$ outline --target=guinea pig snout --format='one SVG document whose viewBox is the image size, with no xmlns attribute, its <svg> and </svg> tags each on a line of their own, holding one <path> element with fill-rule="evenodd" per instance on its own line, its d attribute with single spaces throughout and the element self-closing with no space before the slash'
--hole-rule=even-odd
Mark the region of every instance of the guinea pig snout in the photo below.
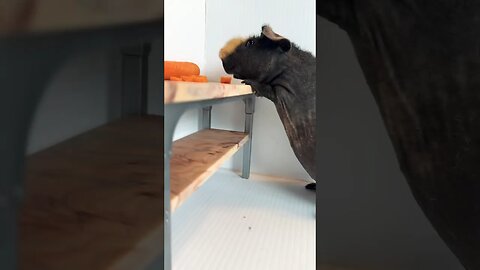
<svg viewBox="0 0 480 270">
<path fill-rule="evenodd" d="M 227 58 L 228 59 L 223 59 L 222 62 L 223 66 L 225 71 L 230 74 L 233 73 L 234 69 L 235 69 L 235 65 L 234 62 Z"/>
</svg>

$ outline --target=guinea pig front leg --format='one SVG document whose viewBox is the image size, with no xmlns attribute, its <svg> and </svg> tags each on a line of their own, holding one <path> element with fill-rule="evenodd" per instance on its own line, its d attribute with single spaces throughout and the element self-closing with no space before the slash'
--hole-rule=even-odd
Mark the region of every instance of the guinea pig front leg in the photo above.
<svg viewBox="0 0 480 270">
<path fill-rule="evenodd" d="M 276 98 L 275 90 L 274 89 L 271 85 L 259 83 L 254 81 L 253 81 L 246 80 L 241 82 L 245 84 L 251 86 L 253 91 L 256 96 L 260 97 L 264 97 L 274 102 L 275 102 Z"/>
</svg>

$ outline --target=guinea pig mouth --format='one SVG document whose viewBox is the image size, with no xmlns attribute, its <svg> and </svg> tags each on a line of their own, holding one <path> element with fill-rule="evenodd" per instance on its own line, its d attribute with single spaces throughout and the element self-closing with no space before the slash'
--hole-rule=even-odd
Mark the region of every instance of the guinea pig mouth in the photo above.
<svg viewBox="0 0 480 270">
<path fill-rule="evenodd" d="M 231 74 L 232 74 L 235 79 L 245 79 L 239 74 L 239 71 L 237 67 L 233 62 L 234 61 L 229 61 L 228 59 L 222 61 L 223 67 L 226 73 Z"/>
<path fill-rule="evenodd" d="M 223 67 L 226 72 L 230 74 L 231 74 L 234 68 L 234 67 L 231 63 L 223 61 Z"/>
<path fill-rule="evenodd" d="M 245 79 L 245 78 L 239 75 L 235 74 L 233 74 L 233 77 L 236 79 Z"/>
</svg>

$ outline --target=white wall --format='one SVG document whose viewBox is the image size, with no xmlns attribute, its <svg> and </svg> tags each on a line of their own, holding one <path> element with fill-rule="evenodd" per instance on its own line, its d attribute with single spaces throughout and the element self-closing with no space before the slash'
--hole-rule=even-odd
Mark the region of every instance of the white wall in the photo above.
<svg viewBox="0 0 480 270">
<path fill-rule="evenodd" d="M 205 49 L 205 0 L 165 0 L 165 15 L 164 38 L 164 56 L 166 61 L 188 61 L 196 63 L 202 71 L 205 66 L 205 59 L 204 55 Z"/>
<path fill-rule="evenodd" d="M 218 56 L 218 52 L 229 39 L 236 36 L 247 36 L 260 33 L 262 25 L 266 23 L 271 25 L 274 31 L 288 38 L 302 48 L 315 54 L 316 29 L 315 18 L 315 0 L 309 0 L 296 1 L 290 0 L 266 0 L 262 1 L 248 0 L 206 0 L 206 41 L 205 52 L 206 74 L 212 81 L 225 74 Z M 289 143 L 283 127 L 273 104 L 265 98 L 258 98 L 254 119 L 254 128 L 252 164 L 252 172 L 264 174 L 303 179 L 309 179 L 308 175 L 295 157 Z M 212 118 L 212 127 L 221 128 L 237 129 L 243 127 L 243 104 L 228 104 L 214 108 Z M 233 162 L 226 162 L 227 167 L 241 168 L 241 154 L 234 156 Z"/>
<path fill-rule="evenodd" d="M 205 66 L 205 0 L 165 0 L 164 4 L 165 8 L 164 56 L 166 61 L 187 61 L 196 63 L 199 66 L 202 74 Z M 181 118 L 174 134 L 174 140 L 178 139 L 194 132 L 198 130 L 198 110 L 187 111 Z"/>
</svg>

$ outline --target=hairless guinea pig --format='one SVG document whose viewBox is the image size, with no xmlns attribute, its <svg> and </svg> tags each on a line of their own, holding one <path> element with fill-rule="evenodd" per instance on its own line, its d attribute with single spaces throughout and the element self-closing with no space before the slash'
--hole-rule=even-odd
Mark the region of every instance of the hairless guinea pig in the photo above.
<svg viewBox="0 0 480 270">
<path fill-rule="evenodd" d="M 315 57 L 310 53 L 302 50 L 288 39 L 276 33 L 269 26 L 264 25 L 260 36 L 254 36 L 247 38 L 235 38 L 228 41 L 219 54 L 226 72 L 234 75 L 234 78 L 241 79 L 246 84 L 250 85 L 257 96 L 267 98 L 273 102 L 285 129 L 291 146 L 296 156 L 302 165 L 312 178 L 315 179 L 315 92 L 315 80 L 316 64 Z M 306 185 L 310 189 L 316 189 L 316 183 Z"/>
</svg>

